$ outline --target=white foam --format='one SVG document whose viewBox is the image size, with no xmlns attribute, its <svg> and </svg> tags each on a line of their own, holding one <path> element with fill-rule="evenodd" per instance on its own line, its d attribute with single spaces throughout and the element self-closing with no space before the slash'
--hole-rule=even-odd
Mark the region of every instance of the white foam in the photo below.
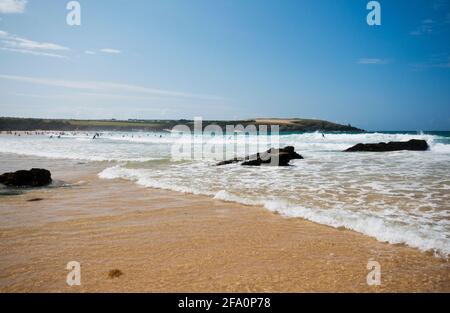
<svg viewBox="0 0 450 313">
<path fill-rule="evenodd" d="M 199 139 L 199 137 L 182 136 L 181 138 L 170 134 L 140 133 L 126 133 L 112 132 L 103 134 L 100 139 L 92 140 L 92 136 L 83 134 L 73 135 L 65 135 L 60 139 L 43 136 L 24 136 L 20 137 L 0 136 L 0 152 L 12 153 L 50 158 L 66 158 L 93 161 L 144 161 L 170 157 L 171 146 L 176 143 L 180 145 L 192 143 L 194 138 Z M 439 141 L 446 138 L 434 135 L 422 134 L 396 134 L 374 133 L 338 133 L 326 134 L 324 138 L 320 132 L 312 133 L 281 135 L 279 139 L 279 146 L 292 145 L 301 153 L 340 152 L 358 143 L 369 143 L 393 141 L 406 141 L 414 138 L 427 140 L 431 147 L 431 153 L 450 154 L 450 144 L 445 144 Z M 218 145 L 219 151 L 224 146 L 226 151 L 234 151 L 235 146 L 238 154 L 254 153 L 264 150 L 278 143 L 269 137 L 253 135 L 246 136 L 241 134 L 236 136 L 221 136 L 203 138 L 203 142 L 211 146 Z M 216 155 L 205 151 L 205 158 L 213 159 Z"/>
<path fill-rule="evenodd" d="M 103 178 L 120 178 L 134 181 L 140 185 L 214 197 L 218 199 L 252 205 L 262 205 L 271 210 L 275 210 L 286 216 L 298 217 L 335 227 L 345 227 L 391 243 L 404 243 L 422 250 L 434 249 L 442 255 L 449 253 L 450 223 L 450 211 L 448 205 L 450 201 L 450 149 L 449 138 L 429 134 L 353 133 L 333 133 L 329 134 L 313 133 L 280 135 L 279 146 L 292 145 L 306 158 L 292 162 L 293 167 L 281 168 L 264 167 L 258 168 L 246 168 L 235 164 L 223 167 L 210 166 L 214 163 L 215 154 L 207 149 L 204 160 L 171 162 L 171 148 L 173 143 L 190 143 L 191 137 L 180 138 L 169 134 L 104 132 L 99 139 L 92 140 L 92 136 L 82 133 L 63 136 L 59 139 L 40 136 L 0 136 L 0 152 L 51 158 L 58 158 L 92 161 L 114 161 L 122 165 L 109 168 L 98 175 Z M 405 151 L 380 154 L 351 154 L 340 152 L 360 142 L 369 143 L 410 140 L 415 138 L 427 140 L 431 148 L 428 152 Z M 219 136 L 205 140 L 210 144 L 225 144 L 227 148 L 237 146 L 238 156 L 267 149 L 271 141 L 254 135 L 245 136 L 241 134 L 236 136 Z"/>
<path fill-rule="evenodd" d="M 444 154 L 450 154 L 450 144 L 436 143 L 435 143 L 431 145 L 430 148 L 432 152 Z"/>
<path fill-rule="evenodd" d="M 126 146 L 122 145 L 113 144 L 107 141 L 87 139 L 78 137 L 72 138 L 51 139 L 47 137 L 26 137 L 20 138 L 0 137 L 0 153 L 11 153 L 20 155 L 33 156 L 56 159 L 67 159 L 87 161 L 117 161 L 144 162 L 154 160 L 162 159 L 162 156 L 151 155 L 148 147 L 140 148 L 130 144 Z"/>
<path fill-rule="evenodd" d="M 104 170 L 98 175 L 102 178 L 113 179 L 117 178 L 130 179 L 141 185 L 148 187 L 171 190 L 179 192 L 210 196 L 216 199 L 250 205 L 261 205 L 271 211 L 277 212 L 287 217 L 303 218 L 321 224 L 337 228 L 343 227 L 392 244 L 403 243 L 424 251 L 432 250 L 437 255 L 447 258 L 450 253 L 450 240 L 438 230 L 436 231 L 427 226 L 422 227 L 418 224 L 400 224 L 395 219 L 391 221 L 384 217 L 389 214 L 389 209 L 379 216 L 364 211 L 358 212 L 346 210 L 344 205 L 323 209 L 302 207 L 294 203 L 278 199 L 268 199 L 260 195 L 247 197 L 231 193 L 225 190 L 213 191 L 199 187 L 179 185 L 156 180 L 148 176 L 146 170 L 130 169 L 116 166 Z"/>
</svg>

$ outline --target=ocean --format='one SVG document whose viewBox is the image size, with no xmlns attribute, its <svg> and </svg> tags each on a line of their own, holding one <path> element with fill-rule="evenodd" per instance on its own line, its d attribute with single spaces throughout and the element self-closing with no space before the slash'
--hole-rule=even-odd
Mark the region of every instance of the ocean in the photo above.
<svg viewBox="0 0 450 313">
<path fill-rule="evenodd" d="M 197 147 L 206 147 L 198 141 L 208 142 L 208 147 L 199 158 L 191 159 L 174 158 L 174 145 L 188 144 L 191 138 L 180 138 L 174 134 L 138 132 L 103 132 L 99 139 L 92 140 L 94 133 L 78 132 L 67 132 L 57 139 L 58 133 L 51 135 L 0 135 L 0 152 L 54 159 L 70 159 L 82 162 L 108 162 L 107 168 L 97 174 L 102 179 L 124 179 L 149 188 L 158 188 L 199 195 L 204 195 L 217 199 L 249 205 L 260 205 L 287 218 L 302 218 L 332 227 L 349 229 L 392 244 L 404 244 L 425 251 L 433 251 L 438 256 L 447 258 L 450 252 L 450 132 L 386 132 L 352 133 L 295 133 L 281 134 L 277 139 L 256 134 L 247 136 L 243 134 L 203 138 L 195 138 Z M 225 147 L 241 156 L 247 153 L 266 150 L 275 142 L 282 146 L 293 146 L 305 159 L 292 161 L 292 167 L 246 167 L 235 164 L 217 167 L 219 147 Z M 406 151 L 383 153 L 346 153 L 342 151 L 358 143 L 373 143 L 393 141 L 406 141 L 412 139 L 425 139 L 430 146 L 430 150 L 425 152 Z"/>
</svg>

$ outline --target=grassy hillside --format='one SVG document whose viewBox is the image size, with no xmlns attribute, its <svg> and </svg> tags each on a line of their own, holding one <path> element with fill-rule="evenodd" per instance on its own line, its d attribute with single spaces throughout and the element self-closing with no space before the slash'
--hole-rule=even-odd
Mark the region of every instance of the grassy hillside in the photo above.
<svg viewBox="0 0 450 313">
<path fill-rule="evenodd" d="M 151 131 L 161 131 L 171 129 L 176 125 L 182 124 L 187 125 L 192 129 L 194 124 L 193 120 L 130 120 L 126 121 L 116 120 L 104 120 L 42 119 L 18 118 L 0 117 L 0 131 L 19 131 L 50 130 L 73 131 L 79 130 L 90 131 L 136 131 L 140 130 Z M 236 125 L 240 124 L 244 126 L 251 125 L 279 125 L 281 132 L 303 132 L 324 131 L 328 132 L 335 131 L 362 131 L 350 125 L 342 125 L 326 121 L 307 119 L 285 119 L 259 118 L 254 120 L 230 121 L 203 121 L 203 126 L 210 124 L 216 124 L 222 127 L 229 125 Z"/>
</svg>

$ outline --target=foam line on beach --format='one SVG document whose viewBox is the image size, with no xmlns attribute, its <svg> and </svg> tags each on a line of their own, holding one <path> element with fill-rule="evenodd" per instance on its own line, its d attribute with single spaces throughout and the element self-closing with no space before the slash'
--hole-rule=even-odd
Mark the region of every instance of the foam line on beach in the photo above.
<svg viewBox="0 0 450 313">
<path fill-rule="evenodd" d="M 411 225 L 402 225 L 389 222 L 379 217 L 364 213 L 348 211 L 343 207 L 339 207 L 324 209 L 308 208 L 277 199 L 267 199 L 261 198 L 253 199 L 235 195 L 224 190 L 216 192 L 207 191 L 199 188 L 180 186 L 157 181 L 145 176 L 145 174 L 135 169 L 129 169 L 119 166 L 115 166 L 106 169 L 99 174 L 99 177 L 105 179 L 126 179 L 131 180 L 142 186 L 212 197 L 215 199 L 249 205 L 260 205 L 273 212 L 277 212 L 284 216 L 294 218 L 302 218 L 314 222 L 336 228 L 343 227 L 369 236 L 375 238 L 380 241 L 392 244 L 405 244 L 423 251 L 433 251 L 435 255 L 446 259 L 450 253 L 450 240 L 444 235 L 436 237 L 435 232 L 427 232 L 426 229 L 418 229 Z"/>
</svg>

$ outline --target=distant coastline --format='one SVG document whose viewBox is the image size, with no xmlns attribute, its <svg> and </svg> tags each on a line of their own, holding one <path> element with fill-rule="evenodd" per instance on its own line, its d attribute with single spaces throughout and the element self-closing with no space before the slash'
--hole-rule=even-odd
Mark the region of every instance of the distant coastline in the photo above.
<svg viewBox="0 0 450 313">
<path fill-rule="evenodd" d="M 47 130 L 74 131 L 166 131 L 172 129 L 174 126 L 182 124 L 193 128 L 194 121 L 185 119 L 177 120 L 115 120 L 116 119 L 103 120 L 54 119 L 20 118 L 8 117 L 0 117 L 0 131 L 24 131 Z M 279 125 L 280 132 L 313 132 L 317 131 L 330 132 L 364 132 L 364 130 L 348 125 L 344 125 L 322 120 L 310 119 L 290 119 L 262 118 L 260 119 L 238 120 L 211 120 L 203 121 L 203 126 L 214 124 L 224 127 L 227 125 L 242 125 L 245 127 L 248 125 Z"/>
</svg>

